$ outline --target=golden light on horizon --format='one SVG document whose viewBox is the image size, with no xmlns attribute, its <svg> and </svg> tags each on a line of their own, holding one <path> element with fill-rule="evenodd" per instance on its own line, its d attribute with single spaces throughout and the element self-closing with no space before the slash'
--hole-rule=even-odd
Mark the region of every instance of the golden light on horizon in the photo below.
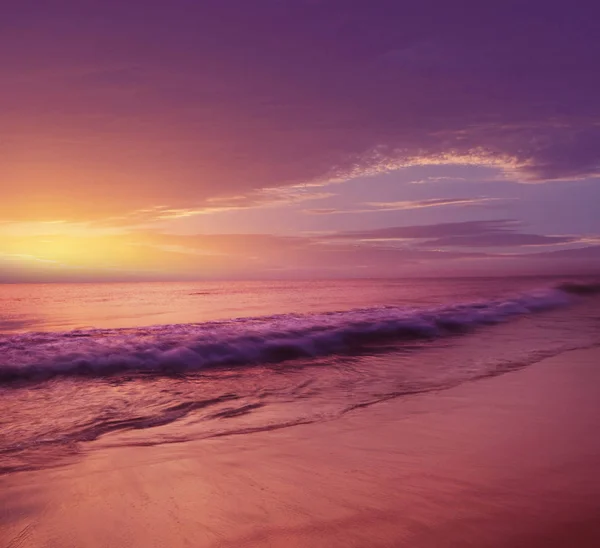
<svg viewBox="0 0 600 548">
<path fill-rule="evenodd" d="M 134 244 L 132 240 L 125 236 L 87 236 L 61 234 L 60 235 L 31 236 L 15 238 L 3 238 L 0 242 L 0 250 L 6 254 L 21 255 L 26 255 L 42 261 L 50 261 L 71 267 L 88 268 L 105 268 L 122 267 L 133 268 L 142 266 L 148 261 L 150 254 L 144 246 Z"/>
</svg>

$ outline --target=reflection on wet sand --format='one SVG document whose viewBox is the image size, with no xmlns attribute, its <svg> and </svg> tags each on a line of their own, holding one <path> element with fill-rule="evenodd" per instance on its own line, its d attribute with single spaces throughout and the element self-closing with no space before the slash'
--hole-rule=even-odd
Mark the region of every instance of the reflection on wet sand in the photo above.
<svg viewBox="0 0 600 548">
<path fill-rule="evenodd" d="M 1 545 L 14 547 L 217 546 L 305 546 L 516 547 L 593 547 L 600 545 L 600 438 L 596 435 L 600 426 L 598 349 L 569 352 L 507 375 L 464 384 L 448 390 L 396 400 L 352 412 L 337 420 L 275 431 L 150 447 L 136 447 L 136 431 L 111 434 L 92 443 L 93 449 L 86 457 L 62 468 L 6 475 L 2 482 Z M 177 422 L 160 428 L 177 429 Z"/>
</svg>

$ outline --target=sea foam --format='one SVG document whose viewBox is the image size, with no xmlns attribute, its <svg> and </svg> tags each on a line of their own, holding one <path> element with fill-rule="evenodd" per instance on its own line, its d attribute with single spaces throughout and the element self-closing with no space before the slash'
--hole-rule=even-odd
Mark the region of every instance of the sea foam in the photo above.
<svg viewBox="0 0 600 548">
<path fill-rule="evenodd" d="M 424 308 L 412 308 L 397 306 L 355 309 L 346 311 L 303 315 L 289 314 L 265 317 L 241 318 L 225 321 L 196 324 L 166 325 L 132 329 L 90 329 L 56 333 L 29 333 L 0 336 L 0 381 L 39 379 L 60 375 L 107 375 L 125 371 L 158 374 L 192 371 L 215 367 L 248 366 L 255 364 L 276 363 L 294 359 L 358 352 L 385 343 L 400 343 L 405 340 L 436 338 L 487 324 L 493 324 L 522 315 L 567 305 L 574 297 L 599 291 L 600 286 L 571 284 L 532 291 L 507 298 Z"/>
</svg>

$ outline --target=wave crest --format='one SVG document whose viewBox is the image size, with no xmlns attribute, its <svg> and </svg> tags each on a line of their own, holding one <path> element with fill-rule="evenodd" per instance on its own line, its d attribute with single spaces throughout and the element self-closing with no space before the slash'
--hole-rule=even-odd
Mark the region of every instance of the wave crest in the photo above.
<svg viewBox="0 0 600 548">
<path fill-rule="evenodd" d="M 566 305 L 571 301 L 569 294 L 585 294 L 596 291 L 582 290 L 583 284 L 565 286 L 533 291 L 505 299 L 450 305 L 424 309 L 391 306 L 307 315 L 290 314 L 258 318 L 246 318 L 200 324 L 167 325 L 136 329 L 93 329 L 59 333 L 32 333 L 0 337 L 0 381 L 45 378 L 58 375 L 106 375 L 124 371 L 159 374 L 200 370 L 205 368 L 282 362 L 293 359 L 354 352 L 378 343 L 433 338 L 481 325 L 498 323 L 512 317 Z"/>
</svg>

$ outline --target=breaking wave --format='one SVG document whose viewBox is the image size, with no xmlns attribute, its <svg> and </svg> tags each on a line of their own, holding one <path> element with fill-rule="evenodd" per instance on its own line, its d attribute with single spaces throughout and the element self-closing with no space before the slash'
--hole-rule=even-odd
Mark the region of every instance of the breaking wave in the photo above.
<svg viewBox="0 0 600 548">
<path fill-rule="evenodd" d="M 432 308 L 382 307 L 303 315 L 289 314 L 255 318 L 242 318 L 219 322 L 159 326 L 131 329 L 89 329 L 58 333 L 33 333 L 0 336 L 0 381 L 4 382 L 31 379 L 40 379 L 60 375 L 107 375 L 125 371 L 156 374 L 181 373 L 209 368 L 283 362 L 288 360 L 362 351 L 386 343 L 399 343 L 405 340 L 434 338 L 471 329 L 477 326 L 501 322 L 510 318 L 567 305 L 575 295 L 581 296 L 600 291 L 600 285 L 564 284 L 556 287 L 532 291 L 509 298 L 449 305 Z"/>
</svg>

